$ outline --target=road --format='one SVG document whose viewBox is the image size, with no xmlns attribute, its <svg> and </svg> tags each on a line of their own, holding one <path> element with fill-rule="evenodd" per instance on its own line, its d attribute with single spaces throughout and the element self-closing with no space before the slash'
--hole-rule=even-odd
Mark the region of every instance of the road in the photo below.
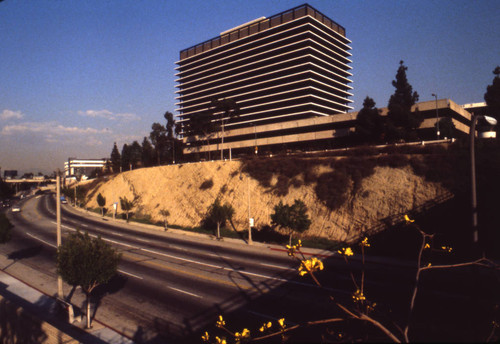
<svg viewBox="0 0 500 344">
<path fill-rule="evenodd" d="M 63 236 L 77 230 L 85 231 L 94 236 L 99 236 L 122 252 L 118 275 L 109 283 L 96 291 L 94 317 L 139 342 L 158 343 L 197 342 L 203 330 L 215 322 L 219 314 L 223 314 L 233 328 L 240 331 L 244 327 L 258 328 L 264 321 L 271 321 L 285 317 L 288 326 L 310 320 L 327 318 L 335 315 L 334 306 L 327 296 L 335 295 L 336 301 L 349 302 L 355 289 L 349 272 L 354 269 L 355 277 L 359 283 L 361 265 L 355 261 L 348 266 L 341 257 L 333 255 L 323 256 L 327 270 L 317 275 L 324 288 L 317 288 L 309 277 L 297 277 L 297 263 L 278 247 L 266 245 L 250 246 L 228 240 L 221 242 L 197 236 L 178 235 L 124 223 L 118 223 L 76 211 L 66 204 L 62 209 L 62 224 Z M 51 195 L 40 195 L 21 202 L 21 213 L 8 213 L 14 228 L 12 241 L 0 248 L 0 254 L 7 258 L 4 270 L 14 275 L 20 263 L 38 271 L 35 276 L 18 276 L 52 295 L 56 292 L 55 250 L 56 246 L 55 198 Z M 370 297 L 381 304 L 393 304 L 384 310 L 395 314 L 405 314 L 415 270 L 404 264 L 389 264 L 368 263 L 364 289 L 371 291 Z M 84 294 L 65 285 L 64 293 L 71 296 L 72 303 L 80 307 L 84 306 Z"/>
</svg>

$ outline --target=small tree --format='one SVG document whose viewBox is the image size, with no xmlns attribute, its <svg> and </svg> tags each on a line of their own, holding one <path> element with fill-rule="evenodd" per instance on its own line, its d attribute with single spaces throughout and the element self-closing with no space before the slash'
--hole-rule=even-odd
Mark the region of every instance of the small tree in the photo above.
<svg viewBox="0 0 500 344">
<path fill-rule="evenodd" d="M 289 231 L 289 245 L 291 245 L 293 232 L 297 232 L 301 233 L 310 228 L 311 222 L 307 213 L 307 207 L 303 201 L 296 199 L 292 205 L 283 204 L 282 200 L 274 208 L 274 212 L 275 213 L 271 214 L 272 225 L 281 227 Z"/>
<path fill-rule="evenodd" d="M 384 132 L 384 120 L 380 113 L 380 110 L 375 107 L 376 103 L 373 99 L 367 96 L 363 103 L 363 108 L 359 112 L 356 119 L 355 131 L 359 139 L 364 142 L 375 143 L 381 140 Z"/>
<path fill-rule="evenodd" d="M 11 239 L 11 231 L 12 225 L 9 221 L 6 216 L 3 212 L 0 212 L 0 244 L 3 244 L 7 242 Z"/>
<path fill-rule="evenodd" d="M 209 208 L 207 218 L 217 224 L 217 239 L 220 239 L 220 229 L 221 225 L 224 225 L 227 220 L 231 220 L 234 214 L 234 208 L 228 203 L 221 205 L 218 197 L 214 202 Z"/>
<path fill-rule="evenodd" d="M 118 173 L 120 172 L 121 162 L 121 156 L 116 144 L 116 142 L 115 142 L 110 156 L 111 164 L 112 169 L 113 173 Z"/>
<path fill-rule="evenodd" d="M 125 197 L 120 197 L 120 202 L 121 208 L 126 214 L 126 221 L 129 222 L 129 214 L 132 209 L 134 205 L 134 201 L 130 201 Z"/>
<path fill-rule="evenodd" d="M 408 67 L 405 66 L 403 61 L 400 61 L 400 65 L 397 71 L 396 78 L 392 81 L 392 85 L 396 88 L 394 94 L 390 97 L 388 105 L 387 123 L 388 135 L 390 139 L 395 140 L 405 138 L 409 140 L 415 137 L 415 130 L 419 127 L 423 120 L 423 119 L 418 110 L 414 112 L 411 111 L 413 105 L 418 101 L 419 97 L 418 93 L 413 91 L 412 87 L 409 83 L 406 74 Z"/>
<path fill-rule="evenodd" d="M 495 76 L 493 80 L 491 85 L 487 86 L 487 90 L 485 94 L 484 93 L 484 98 L 487 104 L 488 115 L 497 119 L 500 120 L 500 66 L 497 66 L 493 72 Z"/>
<path fill-rule="evenodd" d="M 168 228 L 168 223 L 167 219 L 169 215 L 170 217 L 170 212 L 166 209 L 162 209 L 160 212 L 160 213 L 164 218 L 164 224 L 165 232 Z"/>
<path fill-rule="evenodd" d="M 97 196 L 97 202 L 99 207 L 101 208 L 102 216 L 104 216 L 104 209 L 106 202 L 105 196 L 104 198 L 100 192 Z"/>
<path fill-rule="evenodd" d="M 89 237 L 88 233 L 83 234 L 79 232 L 71 234 L 57 250 L 57 269 L 63 280 L 73 286 L 80 286 L 86 295 L 87 301 L 87 328 L 91 327 L 90 310 L 90 297 L 92 292 L 97 286 L 108 282 L 116 273 L 121 254 L 100 238 L 93 239 Z"/>
<path fill-rule="evenodd" d="M 455 134 L 456 130 L 456 128 L 454 124 L 452 119 L 449 117 L 444 117 L 439 120 L 439 129 L 441 133 L 441 136 L 447 138 L 453 138 Z M 435 128 L 437 129 L 437 124 L 435 124 Z"/>
</svg>

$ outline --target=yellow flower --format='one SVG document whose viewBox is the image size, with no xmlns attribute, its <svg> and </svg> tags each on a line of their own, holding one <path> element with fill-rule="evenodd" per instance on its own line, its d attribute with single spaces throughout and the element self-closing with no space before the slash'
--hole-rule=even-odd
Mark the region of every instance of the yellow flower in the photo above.
<svg viewBox="0 0 500 344">
<path fill-rule="evenodd" d="M 227 344 L 226 339 L 224 338 L 220 339 L 222 338 L 216 337 L 216 343 L 219 344 Z"/>
<path fill-rule="evenodd" d="M 292 257 L 293 256 L 295 255 L 295 252 L 299 250 L 302 246 L 301 239 L 300 241 L 299 239 L 297 244 L 292 246 L 288 245 L 286 245 L 286 247 L 288 251 L 288 255 Z"/>
<path fill-rule="evenodd" d="M 370 247 L 370 245 L 368 241 L 368 238 L 366 237 L 361 241 L 360 245 L 366 247 Z"/>
<path fill-rule="evenodd" d="M 269 323 L 264 323 L 259 330 L 260 332 L 264 332 L 267 328 L 268 329 L 272 327 L 272 322 L 267 322 Z"/>
<path fill-rule="evenodd" d="M 223 315 L 219 315 L 219 319 L 216 324 L 216 326 L 220 328 L 224 327 L 226 323 L 225 322 L 222 316 Z"/>
<path fill-rule="evenodd" d="M 209 340 L 209 336 L 208 332 L 205 332 L 204 335 L 202 335 L 201 339 L 204 341 L 208 342 Z"/>
<path fill-rule="evenodd" d="M 342 250 L 338 250 L 338 253 L 345 256 L 352 256 L 353 254 L 353 252 L 351 248 L 349 247 L 345 248 L 340 249 Z"/>
<path fill-rule="evenodd" d="M 249 338 L 250 336 L 250 332 L 246 327 L 241 333 L 237 332 L 235 334 L 235 339 L 238 341 L 243 338 Z"/>
<path fill-rule="evenodd" d="M 315 257 L 312 258 L 308 260 L 301 261 L 301 265 L 299 267 L 299 276 L 303 276 L 309 272 L 313 272 L 319 270 L 323 270 L 324 266 L 321 260 L 320 260 Z"/>
<path fill-rule="evenodd" d="M 408 215 L 406 214 L 405 213 L 404 218 L 407 224 L 412 223 L 416 220 L 414 220 L 410 219 Z"/>
<path fill-rule="evenodd" d="M 452 251 L 452 247 L 448 246 L 442 246 L 441 249 L 449 253 L 453 252 Z"/>
<path fill-rule="evenodd" d="M 431 265 L 431 263 L 428 263 L 427 267 L 430 267 Z"/>
<path fill-rule="evenodd" d="M 366 300 L 366 298 L 361 290 L 357 289 L 355 293 L 354 293 L 352 297 L 354 302 L 362 302 Z"/>
<path fill-rule="evenodd" d="M 284 323 L 285 319 L 283 318 L 282 318 L 278 320 L 278 322 L 280 326 L 282 329 L 285 328 L 285 324 Z"/>
<path fill-rule="evenodd" d="M 427 243 L 424 245 L 424 249 L 429 249 L 430 247 L 429 243 Z"/>
</svg>

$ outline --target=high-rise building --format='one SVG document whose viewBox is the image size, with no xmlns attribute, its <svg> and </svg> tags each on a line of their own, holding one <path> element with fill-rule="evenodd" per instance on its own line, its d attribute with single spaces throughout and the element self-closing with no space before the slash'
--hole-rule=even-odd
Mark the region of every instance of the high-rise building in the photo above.
<svg viewBox="0 0 500 344">
<path fill-rule="evenodd" d="M 221 33 L 217 37 L 181 51 L 177 69 L 178 95 L 178 121 L 181 125 L 181 134 L 186 144 L 184 154 L 224 151 L 227 158 L 230 150 L 234 154 L 277 149 L 287 145 L 298 146 L 326 140 L 330 141 L 350 130 L 353 119 L 346 113 L 351 110 L 350 89 L 350 41 L 346 36 L 344 28 L 312 7 L 306 4 L 267 18 L 263 17 Z M 222 109 L 221 104 L 238 108 L 235 116 L 232 108 Z M 317 119 L 324 125 L 318 130 L 313 119 Z"/>
</svg>

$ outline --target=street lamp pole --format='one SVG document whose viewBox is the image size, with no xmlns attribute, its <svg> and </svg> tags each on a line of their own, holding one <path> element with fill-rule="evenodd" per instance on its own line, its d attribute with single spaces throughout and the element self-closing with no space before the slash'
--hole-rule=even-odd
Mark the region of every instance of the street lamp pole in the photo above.
<svg viewBox="0 0 500 344">
<path fill-rule="evenodd" d="M 475 156 L 475 139 L 476 123 L 479 118 L 486 120 L 490 125 L 496 125 L 497 123 L 496 119 L 488 116 L 476 115 L 472 114 L 471 118 L 470 137 L 470 149 L 471 171 L 471 196 L 472 218 L 472 222 L 473 244 L 474 248 L 477 248 L 479 243 L 478 225 L 477 206 L 476 181 Z"/>
<path fill-rule="evenodd" d="M 61 179 L 60 172 L 58 169 L 56 179 L 56 238 L 57 248 L 59 249 L 62 243 L 61 236 L 61 196 L 60 191 Z M 58 298 L 63 299 L 63 283 L 62 278 L 59 273 L 57 279 L 58 290 L 57 292 Z"/>
<path fill-rule="evenodd" d="M 436 111 L 436 128 L 437 138 L 438 140 L 440 135 L 439 124 L 439 120 L 438 107 L 438 103 L 437 94 L 432 93 L 434 94 L 431 95 L 435 97 Z"/>
</svg>

